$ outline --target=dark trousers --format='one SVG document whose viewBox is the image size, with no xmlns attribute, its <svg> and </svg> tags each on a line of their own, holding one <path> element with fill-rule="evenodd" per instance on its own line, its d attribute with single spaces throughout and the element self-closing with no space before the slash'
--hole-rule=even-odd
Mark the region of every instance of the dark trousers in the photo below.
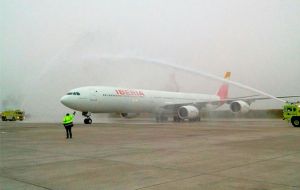
<svg viewBox="0 0 300 190">
<path fill-rule="evenodd" d="M 72 138 L 72 130 L 71 130 L 73 126 L 73 124 L 68 124 L 70 125 L 64 125 L 66 132 L 66 138 Z"/>
</svg>

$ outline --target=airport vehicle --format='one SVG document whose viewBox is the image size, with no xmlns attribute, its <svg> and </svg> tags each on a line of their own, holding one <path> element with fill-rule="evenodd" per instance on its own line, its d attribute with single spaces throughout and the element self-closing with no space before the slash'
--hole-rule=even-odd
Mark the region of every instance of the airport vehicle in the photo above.
<svg viewBox="0 0 300 190">
<path fill-rule="evenodd" d="M 2 122 L 3 121 L 13 121 L 20 120 L 20 121 L 24 120 L 25 116 L 23 115 L 25 115 L 24 111 L 18 110 L 7 110 L 1 113 Z"/>
<path fill-rule="evenodd" d="M 295 102 L 297 103 L 286 103 L 283 107 L 283 119 L 289 121 L 287 122 L 291 122 L 294 127 L 300 127 L 300 102 Z"/>
</svg>

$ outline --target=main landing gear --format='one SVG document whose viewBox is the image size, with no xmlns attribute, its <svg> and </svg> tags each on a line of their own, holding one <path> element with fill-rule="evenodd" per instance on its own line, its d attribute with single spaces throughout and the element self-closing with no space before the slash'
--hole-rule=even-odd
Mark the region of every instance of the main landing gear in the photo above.
<svg viewBox="0 0 300 190">
<path fill-rule="evenodd" d="M 167 122 L 168 120 L 168 116 L 164 115 L 166 114 L 158 113 L 160 114 L 156 114 L 156 118 L 155 116 L 156 122 L 160 123 L 161 122 Z"/>
<path fill-rule="evenodd" d="M 87 124 L 92 124 L 92 119 L 90 118 L 91 114 L 90 112 L 82 112 L 82 115 L 87 118 L 84 119 L 84 123 Z"/>
<path fill-rule="evenodd" d="M 176 122 L 183 122 L 184 120 L 185 119 L 181 119 L 178 115 L 174 115 L 176 116 L 173 116 L 173 121 Z M 201 120 L 201 117 L 199 116 L 195 118 L 188 119 L 190 123 L 191 122 L 196 122 Z"/>
<path fill-rule="evenodd" d="M 185 120 L 181 119 L 178 115 L 176 115 L 174 116 L 173 117 L 173 121 L 176 122 L 181 122 Z"/>
</svg>

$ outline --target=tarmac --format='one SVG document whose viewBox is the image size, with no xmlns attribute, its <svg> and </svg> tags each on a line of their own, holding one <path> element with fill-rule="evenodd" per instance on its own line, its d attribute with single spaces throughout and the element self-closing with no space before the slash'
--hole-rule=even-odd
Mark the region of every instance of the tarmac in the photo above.
<svg viewBox="0 0 300 190">
<path fill-rule="evenodd" d="M 175 123 L 157 124 L 151 121 L 135 120 L 128 122 L 124 119 L 109 123 L 99 123 L 90 125 L 76 124 L 73 128 L 73 139 L 65 139 L 65 129 L 59 124 L 10 122 L 0 122 L 1 155 L 0 190 L 10 189 L 15 190 L 21 189 L 40 190 L 44 189 L 55 190 L 73 189 L 136 190 L 157 190 L 170 189 L 174 190 L 191 189 L 197 190 L 201 189 L 210 190 L 220 189 L 229 190 L 235 189 L 252 190 L 259 190 L 300 189 L 300 128 L 294 128 L 286 122 L 279 119 L 269 120 L 257 119 L 241 120 L 206 120 L 195 123 Z"/>
</svg>

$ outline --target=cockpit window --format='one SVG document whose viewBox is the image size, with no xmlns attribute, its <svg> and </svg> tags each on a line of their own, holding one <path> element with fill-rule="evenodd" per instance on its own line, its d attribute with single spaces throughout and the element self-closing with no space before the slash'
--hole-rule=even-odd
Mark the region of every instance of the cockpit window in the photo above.
<svg viewBox="0 0 300 190">
<path fill-rule="evenodd" d="M 78 92 L 68 92 L 67 95 L 78 95 L 79 97 L 80 93 Z"/>
</svg>

